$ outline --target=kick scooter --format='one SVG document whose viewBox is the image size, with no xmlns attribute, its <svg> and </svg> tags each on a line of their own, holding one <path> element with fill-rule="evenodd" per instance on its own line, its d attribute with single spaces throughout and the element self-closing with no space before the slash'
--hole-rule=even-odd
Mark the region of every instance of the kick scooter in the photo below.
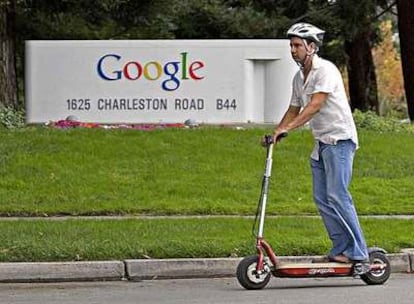
<svg viewBox="0 0 414 304">
<path fill-rule="evenodd" d="M 370 261 L 368 265 L 360 263 L 341 263 L 333 262 L 311 263 L 281 263 L 276 256 L 271 246 L 265 240 L 263 236 L 265 215 L 272 165 L 272 158 L 274 143 L 274 138 L 270 135 L 265 135 L 263 144 L 267 150 L 267 154 L 264 177 L 263 177 L 261 193 L 258 205 L 254 227 L 256 226 L 258 219 L 258 228 L 256 234 L 256 246 L 257 254 L 243 258 L 238 265 L 236 274 L 239 284 L 247 289 L 262 289 L 267 285 L 272 275 L 276 277 L 302 278 L 317 277 L 334 277 L 347 276 L 360 277 L 367 285 L 377 285 L 385 283 L 388 279 L 391 272 L 390 263 L 386 255 L 385 250 L 376 247 L 368 249 Z M 278 142 L 288 134 L 282 132 L 275 141 Z M 369 270 L 364 268 L 369 267 Z"/>
</svg>

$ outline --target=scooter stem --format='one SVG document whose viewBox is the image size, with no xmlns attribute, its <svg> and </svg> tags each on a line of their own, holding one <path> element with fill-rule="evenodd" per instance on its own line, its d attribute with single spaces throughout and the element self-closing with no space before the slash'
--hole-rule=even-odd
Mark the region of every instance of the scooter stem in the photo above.
<svg viewBox="0 0 414 304">
<path fill-rule="evenodd" d="M 261 202 L 260 215 L 258 231 L 257 237 L 260 238 L 264 237 L 263 236 L 264 228 L 264 223 L 266 208 L 268 192 L 270 176 L 271 176 L 272 165 L 272 161 L 273 147 L 274 146 L 273 142 L 270 142 L 267 146 L 267 154 L 265 171 L 263 179 L 262 189 Z"/>
</svg>

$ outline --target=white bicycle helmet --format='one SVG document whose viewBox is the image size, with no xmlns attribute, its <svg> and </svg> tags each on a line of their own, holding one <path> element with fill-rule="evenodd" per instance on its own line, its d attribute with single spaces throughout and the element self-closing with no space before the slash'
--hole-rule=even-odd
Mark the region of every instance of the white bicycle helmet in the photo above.
<svg viewBox="0 0 414 304">
<path fill-rule="evenodd" d="M 308 40 L 313 41 L 318 47 L 322 45 L 323 40 L 325 32 L 321 29 L 308 23 L 295 23 L 297 24 L 292 25 L 287 32 L 287 37 L 289 38 L 293 37 L 297 37 Z"/>
</svg>

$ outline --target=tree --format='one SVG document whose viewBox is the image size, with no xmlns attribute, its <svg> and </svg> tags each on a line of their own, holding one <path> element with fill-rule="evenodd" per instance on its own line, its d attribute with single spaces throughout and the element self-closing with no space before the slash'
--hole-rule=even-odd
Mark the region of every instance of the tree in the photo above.
<svg viewBox="0 0 414 304">
<path fill-rule="evenodd" d="M 23 2 L 20 8 L 18 16 L 18 32 L 20 42 L 29 39 L 72 39 L 76 40 L 89 39 L 146 39 L 168 37 L 168 18 L 162 18 L 167 15 L 169 6 L 167 0 L 142 0 L 138 1 L 132 0 L 67 0 L 63 1 L 33 0 Z"/>
<path fill-rule="evenodd" d="M 17 108 L 18 104 L 17 91 L 16 63 L 15 50 L 15 39 L 16 35 L 15 28 L 16 4 L 16 0 L 1 0 L 0 3 L 0 105 Z"/>
<path fill-rule="evenodd" d="M 370 37 L 372 33 L 370 29 L 366 27 L 366 30 L 360 30 L 350 39 L 344 41 L 344 48 L 347 55 L 347 67 L 349 87 L 349 91 L 352 109 L 358 109 L 362 111 L 373 110 L 371 111 L 379 112 L 379 107 L 377 89 L 376 72 L 371 51 L 373 46 Z"/>
<path fill-rule="evenodd" d="M 407 110 L 403 85 L 403 81 L 401 59 L 393 38 L 393 27 L 391 19 L 382 20 L 380 27 L 381 35 L 381 41 L 373 50 L 374 60 L 376 68 L 378 87 L 378 91 L 380 98 L 380 115 L 397 114 L 402 117 L 406 117 Z"/>
<path fill-rule="evenodd" d="M 377 93 L 377 86 L 374 62 L 371 50 L 376 39 L 376 11 L 377 5 L 376 1 L 346 0 L 338 0 L 334 6 L 335 14 L 340 20 L 341 35 L 344 41 L 344 50 L 346 54 L 346 63 L 348 75 L 350 102 L 351 101 L 351 109 L 358 109 L 362 111 L 372 110 L 378 113 L 379 109 L 379 105 Z"/>
<path fill-rule="evenodd" d="M 413 16 L 414 8 L 414 1 L 406 0 L 397 0 L 398 20 L 398 25 L 400 41 L 401 56 L 405 89 L 409 116 L 411 122 L 414 123 L 414 14 Z"/>
<path fill-rule="evenodd" d="M 257 3 L 261 1 L 237 0 L 215 0 L 209 1 L 188 0 L 184 1 L 175 1 L 173 16 L 171 20 L 174 25 L 172 32 L 177 39 L 239 39 L 254 38 L 258 39 L 265 38 L 277 38 L 278 35 L 283 35 L 280 29 L 286 29 L 287 18 L 276 13 L 272 14 Z"/>
</svg>

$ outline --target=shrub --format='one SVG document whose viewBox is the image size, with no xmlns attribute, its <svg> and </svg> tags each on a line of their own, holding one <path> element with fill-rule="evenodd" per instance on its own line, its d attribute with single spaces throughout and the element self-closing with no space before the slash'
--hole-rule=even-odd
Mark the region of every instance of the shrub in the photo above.
<svg viewBox="0 0 414 304">
<path fill-rule="evenodd" d="M 3 127 L 10 129 L 17 128 L 21 128 L 25 126 L 25 112 L 22 110 L 17 110 L 13 108 L 9 107 L 0 106 L 0 126 Z"/>
<path fill-rule="evenodd" d="M 353 115 L 354 115 L 355 122 L 358 128 L 375 131 L 384 132 L 407 132 L 414 133 L 414 125 L 405 123 L 400 120 L 393 118 L 387 118 L 379 116 L 375 113 L 371 111 L 364 112 L 358 111 L 360 110 L 355 110 Z"/>
</svg>

